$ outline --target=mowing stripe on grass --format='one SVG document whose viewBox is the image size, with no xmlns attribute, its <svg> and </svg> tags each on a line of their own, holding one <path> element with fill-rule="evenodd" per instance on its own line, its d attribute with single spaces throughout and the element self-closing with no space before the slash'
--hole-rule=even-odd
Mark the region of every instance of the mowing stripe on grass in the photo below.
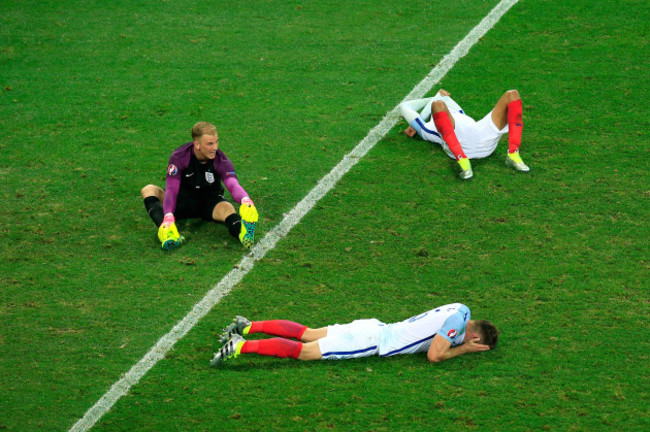
<svg viewBox="0 0 650 432">
<path fill-rule="evenodd" d="M 194 306 L 192 310 L 152 347 L 150 351 L 102 396 L 69 431 L 87 431 L 134 385 L 183 337 L 226 295 L 233 289 L 254 266 L 255 262 L 261 259 L 284 237 L 291 231 L 322 197 L 326 195 L 345 174 L 394 127 L 399 118 L 399 109 L 396 105 L 367 135 L 352 151 L 348 154 L 289 212 L 285 216 L 282 221 L 263 237 L 239 263 Z M 502 0 L 463 40 L 458 43 L 404 99 L 404 101 L 423 97 L 454 65 L 457 61 L 466 55 L 471 47 L 496 24 L 499 19 L 519 0 Z"/>
</svg>

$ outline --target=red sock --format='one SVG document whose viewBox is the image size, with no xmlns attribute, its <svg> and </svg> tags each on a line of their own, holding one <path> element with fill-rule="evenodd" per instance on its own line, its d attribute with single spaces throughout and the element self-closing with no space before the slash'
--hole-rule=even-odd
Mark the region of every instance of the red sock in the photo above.
<svg viewBox="0 0 650 432">
<path fill-rule="evenodd" d="M 267 339 L 251 341 L 246 341 L 242 347 L 241 352 L 244 353 L 257 353 L 258 355 L 282 358 L 291 357 L 289 358 L 297 359 L 302 349 L 302 342 L 295 341 L 281 338 L 273 338 L 271 339 Z"/>
<path fill-rule="evenodd" d="M 521 144 L 521 139 L 523 126 L 522 113 L 522 103 L 521 98 L 508 104 L 507 109 L 507 121 L 509 128 L 508 138 L 509 146 L 508 152 L 511 153 L 518 151 Z"/>
<path fill-rule="evenodd" d="M 286 338 L 292 338 L 299 339 L 307 328 L 306 326 L 291 321 L 283 320 L 271 320 L 267 321 L 256 321 L 251 323 L 251 327 L 248 334 L 257 333 L 263 333 L 269 335 L 278 336 Z"/>
<path fill-rule="evenodd" d="M 441 134 L 444 141 L 455 156 L 457 160 L 464 158 L 467 158 L 458 140 L 450 119 L 446 111 L 442 111 L 433 114 L 434 123 L 437 129 Z"/>
</svg>

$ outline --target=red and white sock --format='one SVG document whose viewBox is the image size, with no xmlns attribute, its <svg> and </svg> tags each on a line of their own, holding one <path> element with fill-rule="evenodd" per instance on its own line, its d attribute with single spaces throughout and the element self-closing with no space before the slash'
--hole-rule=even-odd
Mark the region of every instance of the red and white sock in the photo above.
<svg viewBox="0 0 650 432">
<path fill-rule="evenodd" d="M 248 334 L 259 333 L 286 338 L 300 339 L 307 327 L 301 324 L 286 320 L 271 320 L 267 321 L 256 321 L 252 322 Z"/>
<path fill-rule="evenodd" d="M 452 124 L 446 111 L 442 111 L 433 114 L 434 123 L 437 129 L 441 134 L 443 139 L 456 158 L 458 160 L 467 158 L 457 138 Z"/>
<path fill-rule="evenodd" d="M 275 357 L 280 358 L 290 358 L 297 359 L 302 349 L 302 342 L 281 338 L 272 338 L 270 339 L 266 339 L 250 341 L 246 341 L 241 348 L 241 353 L 257 353 L 258 355 Z"/>
<path fill-rule="evenodd" d="M 507 122 L 509 127 L 508 138 L 509 147 L 508 152 L 513 153 L 518 151 L 521 144 L 522 131 L 523 127 L 523 111 L 521 98 L 508 104 L 507 109 Z"/>
</svg>

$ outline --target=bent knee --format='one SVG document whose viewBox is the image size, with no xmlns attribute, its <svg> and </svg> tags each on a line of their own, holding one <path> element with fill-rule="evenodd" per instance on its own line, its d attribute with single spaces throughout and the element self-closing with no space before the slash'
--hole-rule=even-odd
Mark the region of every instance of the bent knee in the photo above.
<svg viewBox="0 0 650 432">
<path fill-rule="evenodd" d="M 151 196 L 155 196 L 160 198 L 160 193 L 163 191 L 159 187 L 152 184 L 149 184 L 142 188 L 140 192 L 143 198 L 146 198 Z"/>
<path fill-rule="evenodd" d="M 509 102 L 515 101 L 521 99 L 519 92 L 515 89 L 514 89 L 507 91 L 505 94 Z"/>
<path fill-rule="evenodd" d="M 443 101 L 439 100 L 437 100 L 432 102 L 432 112 L 437 112 L 448 111 L 448 109 L 446 105 Z"/>
</svg>

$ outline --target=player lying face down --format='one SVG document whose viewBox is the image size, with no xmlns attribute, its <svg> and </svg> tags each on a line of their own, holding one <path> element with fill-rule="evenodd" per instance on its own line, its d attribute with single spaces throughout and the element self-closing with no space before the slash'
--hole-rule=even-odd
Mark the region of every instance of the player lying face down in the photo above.
<svg viewBox="0 0 650 432">
<path fill-rule="evenodd" d="M 493 324 L 485 320 L 470 320 L 471 313 L 468 307 L 459 303 L 441 306 L 397 323 L 386 324 L 376 319 L 364 319 L 341 325 L 337 324 L 313 329 L 288 320 L 252 321 L 238 315 L 229 326 L 224 329 L 220 341 L 225 343 L 212 359 L 211 366 L 217 366 L 225 360 L 244 354 L 255 353 L 259 355 L 284 358 L 288 357 L 300 360 L 347 359 L 377 355 L 384 357 L 402 354 L 425 353 L 429 361 L 438 362 L 471 352 L 488 351 L 496 346 L 500 334 Z M 242 336 L 260 333 L 277 337 L 269 339 L 247 340 Z"/>
</svg>

